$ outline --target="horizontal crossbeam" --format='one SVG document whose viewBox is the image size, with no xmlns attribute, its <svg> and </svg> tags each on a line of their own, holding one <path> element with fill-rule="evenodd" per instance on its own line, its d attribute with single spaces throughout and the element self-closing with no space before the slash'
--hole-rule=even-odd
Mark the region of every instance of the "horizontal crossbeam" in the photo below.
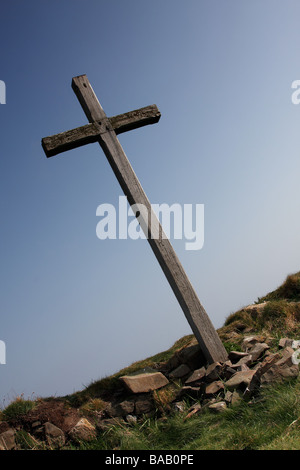
<svg viewBox="0 0 300 470">
<path fill-rule="evenodd" d="M 109 130 L 104 126 L 103 128 L 101 121 L 98 121 L 61 133 L 47 137 L 42 139 L 42 145 L 46 155 L 48 158 L 68 150 L 80 147 L 86 144 L 96 142 L 98 141 L 100 135 Z M 109 121 L 116 134 L 120 134 L 131 130 L 151 124 L 157 123 L 160 119 L 161 115 L 156 105 L 153 105 L 115 116 L 109 118 Z"/>
</svg>

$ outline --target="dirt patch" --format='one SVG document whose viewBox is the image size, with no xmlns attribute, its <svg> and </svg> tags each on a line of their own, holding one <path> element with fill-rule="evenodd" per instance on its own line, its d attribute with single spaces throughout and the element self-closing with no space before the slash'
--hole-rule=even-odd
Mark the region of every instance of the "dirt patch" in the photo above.
<svg viewBox="0 0 300 470">
<path fill-rule="evenodd" d="M 37 422 L 41 422 L 41 425 L 47 422 L 50 422 L 61 429 L 65 432 L 69 432 L 75 425 L 80 418 L 79 412 L 73 408 L 69 408 L 64 402 L 60 401 L 45 401 L 40 403 L 36 406 L 29 412 L 25 415 L 20 418 L 18 423 L 14 423 L 14 425 L 19 424 L 23 425 L 26 428 L 31 428 L 33 423 Z"/>
</svg>

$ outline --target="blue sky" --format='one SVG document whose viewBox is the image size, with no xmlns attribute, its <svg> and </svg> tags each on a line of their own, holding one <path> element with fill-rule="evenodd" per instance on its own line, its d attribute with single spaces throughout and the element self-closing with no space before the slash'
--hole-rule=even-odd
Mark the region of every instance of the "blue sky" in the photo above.
<svg viewBox="0 0 300 470">
<path fill-rule="evenodd" d="M 40 138 L 86 124 L 87 120 L 71 87 L 72 76 L 87 75 L 107 115 L 111 116 L 156 103 L 162 114 L 160 123 L 120 135 L 120 141 L 151 203 L 205 204 L 205 242 L 202 251 L 185 251 L 185 240 L 171 241 L 200 299 L 217 329 L 229 314 L 278 286 L 289 273 L 299 271 L 300 195 L 300 107 L 291 103 L 292 81 L 300 79 L 300 3 L 292 0 L 205 0 L 109 0 L 71 0 L 15 1 L 2 0 L 1 5 L 0 49 L 1 56 L 0 79 L 6 82 L 6 105 L 0 105 L 1 256 L 0 339 L 6 343 L 7 363 L 0 366 L 0 403 L 4 404 L 17 395 L 44 396 L 68 394 L 135 361 L 168 348 L 180 337 L 190 333 L 190 328 L 146 240 L 99 240 L 96 235 L 96 208 L 103 203 L 117 204 L 122 192 L 101 149 L 95 143 L 46 160 Z"/>
</svg>

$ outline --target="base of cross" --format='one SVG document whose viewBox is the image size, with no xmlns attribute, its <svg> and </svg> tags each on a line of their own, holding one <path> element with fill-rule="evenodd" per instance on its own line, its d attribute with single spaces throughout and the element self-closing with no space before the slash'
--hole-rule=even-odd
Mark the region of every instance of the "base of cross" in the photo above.
<svg viewBox="0 0 300 470">
<path fill-rule="evenodd" d="M 103 150 L 112 169 L 130 205 L 136 207 L 140 206 L 146 208 L 146 213 L 152 216 L 144 219 L 142 213 L 137 218 L 156 257 L 184 313 L 206 359 L 209 363 L 227 360 L 226 351 L 204 308 L 201 304 L 169 240 L 166 236 L 156 215 L 117 137 L 117 134 L 159 121 L 160 113 L 156 106 L 154 105 L 110 118 L 107 117 L 92 88 L 86 75 L 82 75 L 73 78 L 72 87 L 88 119 L 90 124 L 62 133 L 42 139 L 42 146 L 48 158 L 57 154 L 89 143 L 98 142 Z"/>
</svg>

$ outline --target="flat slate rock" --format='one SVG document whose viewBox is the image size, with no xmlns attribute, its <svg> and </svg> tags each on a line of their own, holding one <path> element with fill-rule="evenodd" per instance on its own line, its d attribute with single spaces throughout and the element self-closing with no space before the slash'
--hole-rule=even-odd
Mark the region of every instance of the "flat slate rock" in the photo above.
<svg viewBox="0 0 300 470">
<path fill-rule="evenodd" d="M 240 371 L 235 374 L 225 383 L 225 387 L 231 391 L 236 389 L 240 387 L 241 385 L 247 387 L 250 385 L 252 380 L 256 373 L 256 370 L 251 370 L 247 371 Z"/>
<path fill-rule="evenodd" d="M 174 370 L 169 374 L 169 378 L 181 378 L 191 373 L 191 369 L 185 364 L 181 364 Z"/>
<path fill-rule="evenodd" d="M 151 373 L 142 373 L 137 375 L 133 375 L 123 376 L 119 379 L 124 382 L 128 389 L 133 393 L 144 393 L 161 388 L 169 383 L 168 379 L 160 372 L 155 372 Z"/>
<path fill-rule="evenodd" d="M 202 367 L 202 368 L 195 370 L 188 378 L 185 382 L 185 384 L 189 384 L 200 380 L 206 375 L 206 371 L 205 367 Z"/>
</svg>

